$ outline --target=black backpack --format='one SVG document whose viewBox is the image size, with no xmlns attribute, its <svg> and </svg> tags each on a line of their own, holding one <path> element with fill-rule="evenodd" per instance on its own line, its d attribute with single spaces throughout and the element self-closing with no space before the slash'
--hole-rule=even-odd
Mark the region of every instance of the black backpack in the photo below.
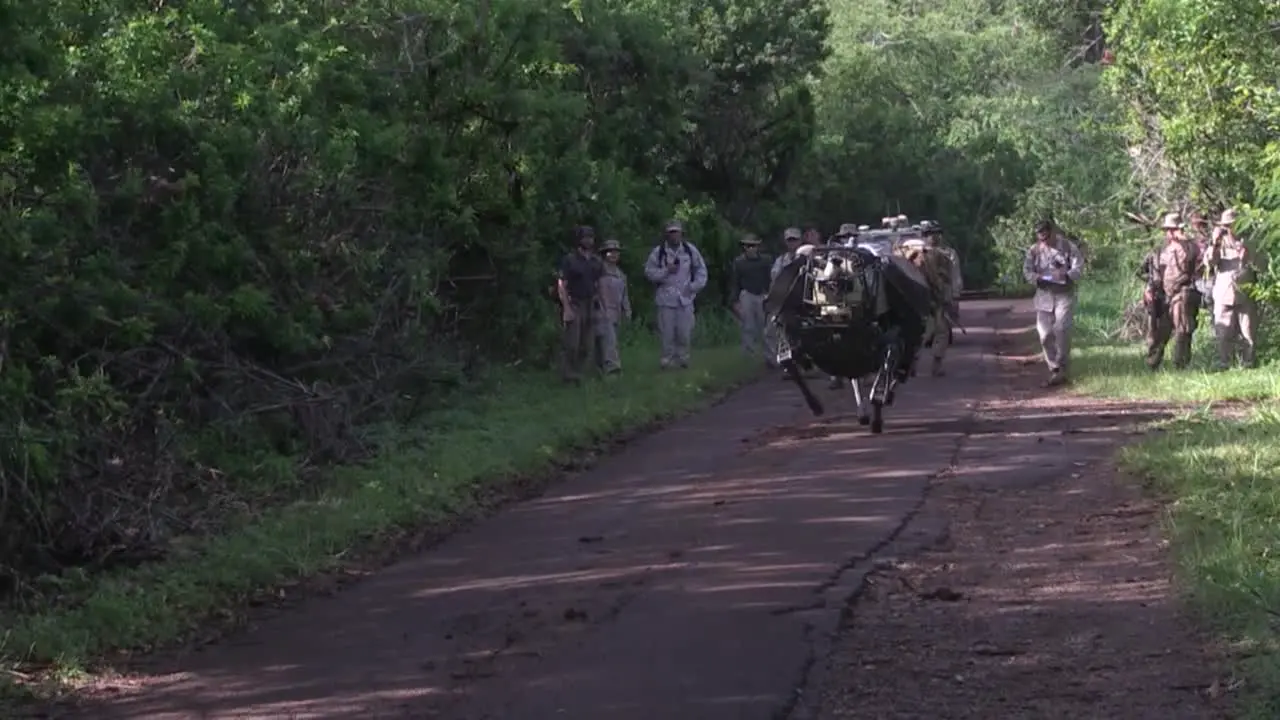
<svg viewBox="0 0 1280 720">
<path fill-rule="evenodd" d="M 700 254 L 692 244 L 685 242 L 681 242 L 681 249 L 686 251 L 691 257 L 694 269 L 702 264 L 702 259 Z M 666 262 L 667 248 L 666 242 L 659 245 L 657 258 L 659 265 L 665 266 Z"/>
</svg>

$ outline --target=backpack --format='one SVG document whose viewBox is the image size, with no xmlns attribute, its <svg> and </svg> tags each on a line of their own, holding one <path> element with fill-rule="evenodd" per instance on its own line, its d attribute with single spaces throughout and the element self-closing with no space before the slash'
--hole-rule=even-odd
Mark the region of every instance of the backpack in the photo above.
<svg viewBox="0 0 1280 720">
<path fill-rule="evenodd" d="M 952 263 L 948 255 L 933 248 L 924 247 L 908 250 L 905 257 L 921 271 L 929 285 L 932 294 L 936 302 L 943 304 L 949 303 L 952 295 Z"/>
<path fill-rule="evenodd" d="M 692 244 L 685 242 L 681 242 L 681 249 L 686 251 L 690 255 L 693 265 L 692 269 L 702 266 L 702 259 L 701 255 Z M 667 246 L 665 242 L 659 245 L 657 259 L 660 266 L 666 266 Z"/>
</svg>

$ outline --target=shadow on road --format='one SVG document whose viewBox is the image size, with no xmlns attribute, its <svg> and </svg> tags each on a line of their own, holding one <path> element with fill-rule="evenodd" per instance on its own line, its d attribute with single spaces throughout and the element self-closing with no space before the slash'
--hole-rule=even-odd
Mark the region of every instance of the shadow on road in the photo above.
<svg viewBox="0 0 1280 720">
<path fill-rule="evenodd" d="M 953 350 L 951 377 L 914 379 L 887 416 L 885 436 L 871 436 L 853 417 L 850 396 L 830 403 L 837 416 L 815 423 L 792 386 L 773 379 L 742 392 L 708 412 L 638 441 L 617 456 L 561 484 L 545 497 L 521 504 L 331 598 L 309 600 L 225 642 L 177 657 L 155 658 L 144 670 L 97 686 L 84 707 L 85 718 L 521 718 L 710 720 L 773 717 L 790 706 L 815 655 L 816 640 L 835 630 L 847 596 L 854 592 L 872 554 L 891 541 L 912 541 L 908 521 L 915 517 L 934 478 L 980 476 L 986 486 L 1016 488 L 1102 454 L 1109 438 L 1155 416 L 1050 411 L 1032 406 L 974 418 L 973 409 L 1004 391 L 990 378 L 992 347 L 1006 315 L 1007 302 L 965 303 L 969 334 Z"/>
</svg>

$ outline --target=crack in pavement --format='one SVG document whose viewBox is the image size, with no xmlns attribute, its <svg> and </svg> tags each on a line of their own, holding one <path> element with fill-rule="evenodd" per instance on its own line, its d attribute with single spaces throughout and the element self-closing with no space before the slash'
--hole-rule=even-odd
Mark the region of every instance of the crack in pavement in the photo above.
<svg viewBox="0 0 1280 720">
<path fill-rule="evenodd" d="M 866 580 L 870 570 L 879 565 L 877 558 L 888 548 L 897 546 L 900 555 L 941 541 L 947 534 L 945 526 L 924 531 L 924 536 L 904 546 L 899 543 L 905 533 L 918 520 L 939 480 L 953 475 L 966 446 L 977 434 L 974 427 L 985 401 L 982 396 L 969 400 L 962 421 L 968 429 L 955 440 L 947 466 L 929 475 L 917 500 L 891 532 L 869 549 L 854 556 L 836 569 L 814 592 L 821 596 L 813 605 L 795 609 L 799 612 L 826 609 L 834 602 L 839 603 L 841 611 L 821 630 L 815 621 L 807 621 L 805 631 L 810 650 L 787 702 L 774 713 L 773 720 L 813 720 L 820 709 L 818 705 L 808 701 L 808 694 L 821 680 L 815 677 L 814 668 L 833 653 L 841 628 L 868 587 Z M 997 347 L 985 347 L 979 359 L 982 390 L 990 378 L 991 367 L 998 359 Z M 1011 314 L 1011 308 L 994 308 L 983 315 L 988 319 Z M 837 588 L 845 588 L 833 598 L 830 591 Z M 992 327 L 996 336 L 1000 334 L 1000 327 Z"/>
<path fill-rule="evenodd" d="M 935 540 L 918 534 L 930 489 L 955 470 L 958 456 L 975 431 L 974 417 L 986 393 L 995 331 L 970 323 L 970 339 L 952 350 L 953 378 L 918 378 L 905 387 L 884 435 L 872 436 L 850 416 L 827 417 L 818 427 L 790 385 L 766 380 L 701 415 L 639 440 L 593 469 L 562 480 L 544 496 L 513 507 L 418 556 L 387 569 L 336 595 L 265 622 L 252 633 L 253 641 L 223 644 L 176 660 L 174 673 L 132 679 L 133 687 L 108 689 L 86 717 L 180 720 L 197 717 L 265 720 L 293 715 L 312 718 L 421 717 L 475 720 L 483 717 L 708 720 L 791 716 L 867 573 L 891 547 Z"/>
</svg>

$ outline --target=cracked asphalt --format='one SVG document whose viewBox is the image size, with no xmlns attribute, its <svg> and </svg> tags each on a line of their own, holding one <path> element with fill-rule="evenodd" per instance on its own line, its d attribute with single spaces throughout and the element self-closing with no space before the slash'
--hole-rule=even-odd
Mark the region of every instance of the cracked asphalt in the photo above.
<svg viewBox="0 0 1280 720">
<path fill-rule="evenodd" d="M 814 383 L 829 404 L 826 418 L 812 418 L 794 387 L 774 377 L 744 389 L 710 410 L 639 440 L 591 469 L 564 480 L 539 499 L 517 505 L 416 557 L 392 566 L 331 597 L 312 599 L 221 642 L 180 656 L 161 672 L 118 678 L 95 689 L 85 701 L 85 717 L 166 720 L 197 718 L 279 719 L 398 718 L 571 720 L 762 720 L 789 716 L 816 660 L 827 655 L 845 609 L 883 546 L 929 542 L 939 529 L 912 522 L 933 479 L 951 470 L 978 405 L 997 391 L 993 341 L 1013 301 L 964 302 L 961 319 L 969 331 L 952 347 L 947 378 L 916 377 L 886 412 L 886 434 L 874 437 L 856 423 L 851 396 Z"/>
</svg>

